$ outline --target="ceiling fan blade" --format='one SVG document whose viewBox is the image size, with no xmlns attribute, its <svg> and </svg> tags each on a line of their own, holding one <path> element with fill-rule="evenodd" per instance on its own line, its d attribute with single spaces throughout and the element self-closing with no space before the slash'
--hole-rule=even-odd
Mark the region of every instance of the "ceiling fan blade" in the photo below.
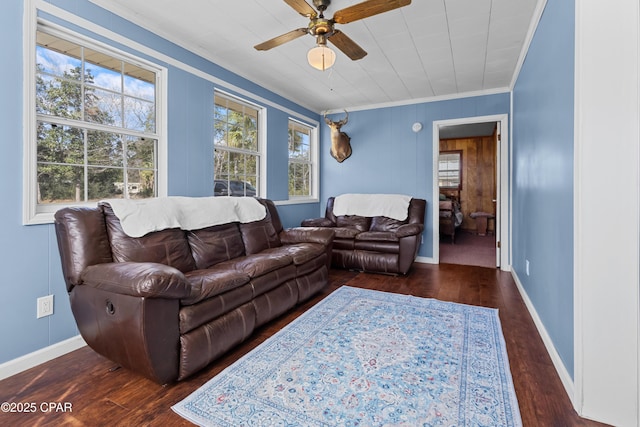
<svg viewBox="0 0 640 427">
<path fill-rule="evenodd" d="M 340 24 L 344 24 L 396 9 L 410 4 L 412 0 L 368 0 L 340 10 L 336 11 L 333 17 L 333 21 Z"/>
<path fill-rule="evenodd" d="M 299 13 L 304 16 L 308 17 L 312 19 L 316 17 L 317 13 L 315 9 L 304 0 L 284 0 L 288 5 L 294 9 Z"/>
<path fill-rule="evenodd" d="M 307 34 L 308 30 L 307 28 L 300 28 L 291 31 L 259 44 L 253 47 L 257 50 L 262 51 L 268 50 Z"/>
<path fill-rule="evenodd" d="M 335 46 L 351 59 L 354 60 L 358 60 L 362 58 L 367 55 L 367 52 L 363 50 L 360 46 L 342 32 L 339 30 L 335 30 L 333 34 L 327 39 Z"/>
</svg>

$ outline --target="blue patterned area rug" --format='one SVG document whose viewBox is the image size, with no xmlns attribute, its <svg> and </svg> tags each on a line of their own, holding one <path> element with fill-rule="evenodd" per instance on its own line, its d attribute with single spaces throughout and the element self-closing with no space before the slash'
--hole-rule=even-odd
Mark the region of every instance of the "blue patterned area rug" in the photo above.
<svg viewBox="0 0 640 427">
<path fill-rule="evenodd" d="M 341 287 L 172 408 L 177 413 L 193 423 L 206 426 L 522 426 L 497 310 L 391 293 L 348 287 Z"/>
</svg>

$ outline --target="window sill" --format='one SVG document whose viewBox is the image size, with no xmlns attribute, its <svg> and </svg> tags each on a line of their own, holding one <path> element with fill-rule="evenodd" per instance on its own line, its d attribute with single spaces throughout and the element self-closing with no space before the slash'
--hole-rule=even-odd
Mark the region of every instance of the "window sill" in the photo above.
<svg viewBox="0 0 640 427">
<path fill-rule="evenodd" d="M 276 205 L 287 205 L 306 204 L 319 203 L 319 198 L 307 197 L 304 198 L 295 198 L 287 200 L 274 201 L 275 206 Z"/>
</svg>

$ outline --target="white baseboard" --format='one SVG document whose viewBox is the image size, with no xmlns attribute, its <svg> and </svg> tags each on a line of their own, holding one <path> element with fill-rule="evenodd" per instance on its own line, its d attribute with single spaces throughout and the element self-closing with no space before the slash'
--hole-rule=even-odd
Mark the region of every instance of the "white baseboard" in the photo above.
<svg viewBox="0 0 640 427">
<path fill-rule="evenodd" d="M 426 257 L 418 256 L 417 258 L 416 256 L 415 262 L 419 263 L 432 264 L 437 264 L 434 259 L 435 258 L 430 257 Z"/>
<path fill-rule="evenodd" d="M 87 345 L 80 335 L 78 335 L 55 344 L 6 362 L 0 365 L 0 380 L 7 378 L 11 376 L 29 369 L 75 350 Z"/>
<path fill-rule="evenodd" d="M 575 395 L 575 388 L 574 383 L 559 355 L 534 306 L 527 294 L 515 271 L 511 270 L 512 276 L 528 310 L 541 337 L 554 366 L 561 380 L 566 392 L 575 408 L 576 408 Z"/>
</svg>

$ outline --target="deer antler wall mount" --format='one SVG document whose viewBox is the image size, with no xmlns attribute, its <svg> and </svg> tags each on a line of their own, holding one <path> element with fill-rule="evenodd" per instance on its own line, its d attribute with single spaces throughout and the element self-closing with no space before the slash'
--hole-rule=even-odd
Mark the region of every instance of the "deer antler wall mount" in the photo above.
<svg viewBox="0 0 640 427">
<path fill-rule="evenodd" d="M 339 121 L 333 121 L 327 118 L 325 113 L 324 117 L 326 124 L 330 127 L 331 131 L 330 138 L 331 136 L 331 144 L 330 153 L 332 157 L 341 163 L 352 155 L 352 149 L 350 143 L 350 137 L 344 132 L 340 131 L 341 127 L 348 123 L 348 112 L 345 110 L 346 117 Z"/>
</svg>

